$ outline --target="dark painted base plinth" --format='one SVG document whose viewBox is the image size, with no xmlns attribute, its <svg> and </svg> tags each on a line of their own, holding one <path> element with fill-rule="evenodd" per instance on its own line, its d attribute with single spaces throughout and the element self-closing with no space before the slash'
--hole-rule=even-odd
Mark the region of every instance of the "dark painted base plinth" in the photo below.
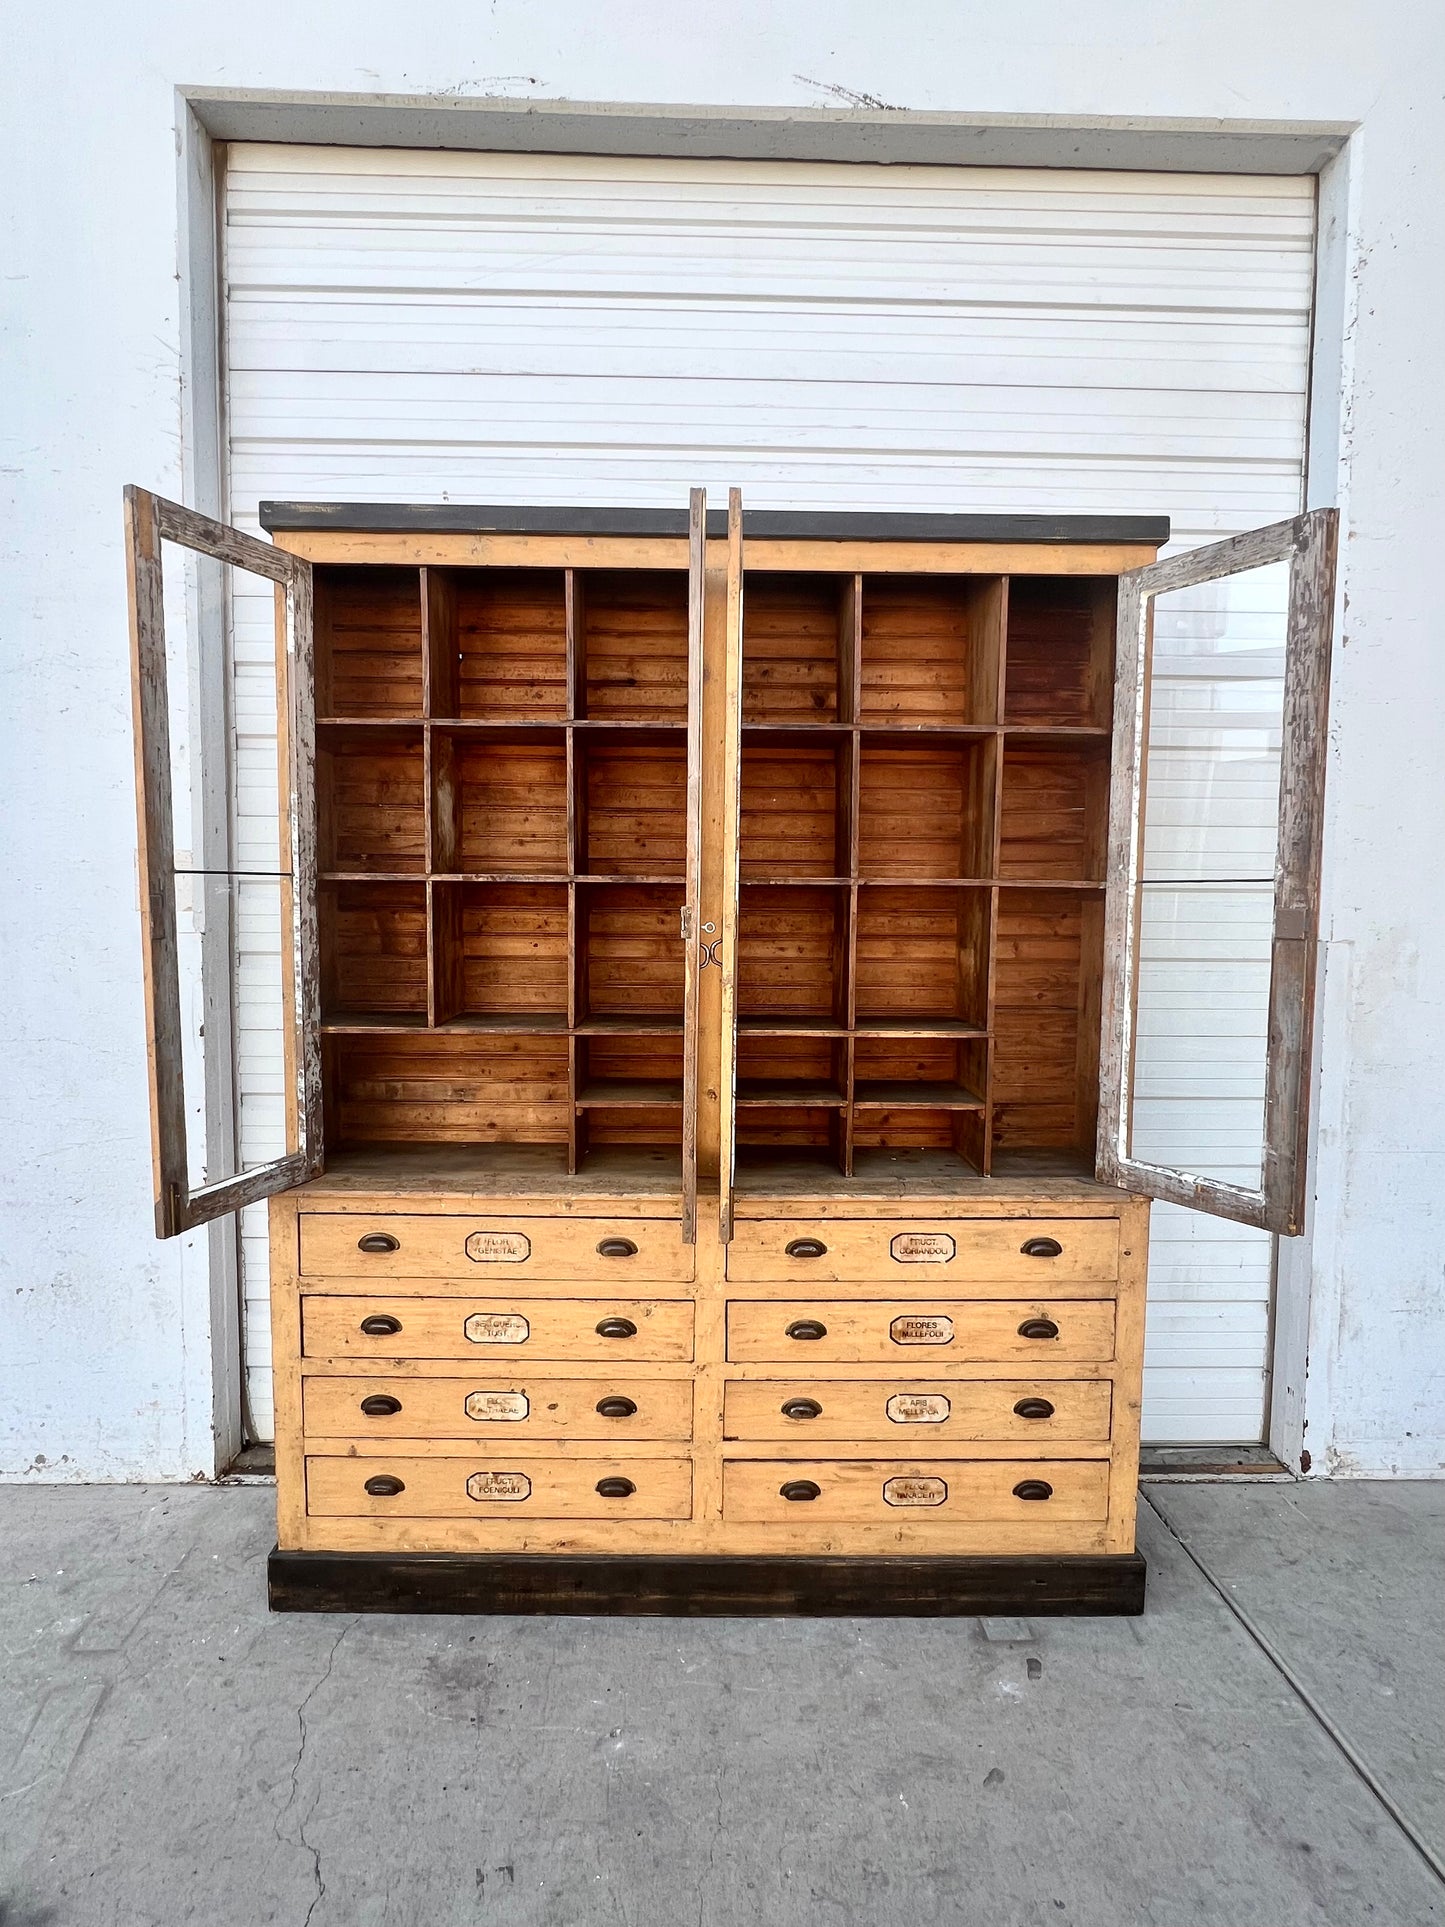
<svg viewBox="0 0 1445 1927">
<path fill-rule="evenodd" d="M 432 1554 L 376 1554 L 276 1551 L 269 1556 L 269 1606 L 277 1611 L 646 1616 L 964 1616 L 1137 1615 L 1143 1611 L 1146 1567 L 1142 1555 L 894 1558 Z"/>
</svg>

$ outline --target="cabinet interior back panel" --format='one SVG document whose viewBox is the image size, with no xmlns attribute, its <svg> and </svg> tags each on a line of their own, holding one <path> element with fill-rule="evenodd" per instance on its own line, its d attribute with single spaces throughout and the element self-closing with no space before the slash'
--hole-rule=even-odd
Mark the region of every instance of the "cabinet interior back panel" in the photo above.
<svg viewBox="0 0 1445 1927">
<path fill-rule="evenodd" d="M 251 528 L 260 498 L 684 506 L 689 485 L 742 486 L 752 508 L 1168 513 L 1180 548 L 1297 512 L 1301 489 L 1314 233 L 1313 182 L 1281 178 L 456 154 L 242 145 L 229 148 L 225 216 L 227 406 L 232 514 Z M 1265 1398 L 1269 1240 L 1228 1226 L 1188 1235 L 1157 1209 L 1145 1437 L 1186 1441 L 1259 1438 Z M 239 853 L 272 852 L 269 601 L 237 595 L 234 704 Z M 657 602 L 647 650 L 619 651 L 605 593 L 589 624 L 589 705 L 602 716 L 621 690 L 645 688 L 659 722 L 680 717 L 678 610 Z M 750 693 L 759 719 L 824 714 L 837 695 L 827 640 L 841 585 L 798 578 L 769 614 L 775 636 L 795 625 L 810 637 L 806 669 L 759 680 Z M 963 691 L 969 625 L 904 597 L 863 613 L 877 647 L 865 657 L 865 708 L 923 700 L 886 676 L 893 638 L 922 621 L 938 639 L 936 691 Z M 349 631 L 338 693 L 356 716 L 406 713 L 420 664 L 404 633 L 383 622 Z M 242 1155 L 271 1155 L 280 1126 L 278 1040 L 249 1015 L 242 956 L 238 1045 Z M 259 1438 L 271 1428 L 264 1207 L 242 1221 L 251 1427 Z M 553 708 L 559 605 L 544 583 L 518 584 L 509 653 L 533 662 L 531 714 Z M 1033 881 L 1028 816 L 1068 807 L 1088 773 L 1062 762 L 1006 773 L 1020 881 Z M 809 795 L 804 876 L 825 874 L 827 785 Z M 459 709 L 483 699 L 497 665 L 481 650 L 463 661 Z M 1024 628 L 1005 713 L 1027 721 L 1032 679 Z M 397 855 L 416 860 L 410 777 L 398 770 Z M 1091 704 L 1085 609 L 1071 659 L 1081 715 Z M 395 927 L 397 996 L 406 998 L 404 918 Z M 246 923 L 252 946 L 270 942 L 271 918 Z"/>
</svg>

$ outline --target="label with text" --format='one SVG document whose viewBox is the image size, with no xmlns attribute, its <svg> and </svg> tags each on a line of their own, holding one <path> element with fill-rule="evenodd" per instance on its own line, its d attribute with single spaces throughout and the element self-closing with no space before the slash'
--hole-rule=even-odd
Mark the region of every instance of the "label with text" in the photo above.
<svg viewBox="0 0 1445 1927">
<path fill-rule="evenodd" d="M 884 1483 L 882 1494 L 885 1502 L 891 1506 L 935 1507 L 945 1504 L 948 1494 L 947 1484 L 942 1478 L 931 1477 L 894 1476 Z"/>
<path fill-rule="evenodd" d="M 518 1232 L 488 1231 L 475 1231 L 465 1239 L 465 1253 L 472 1262 L 515 1264 L 525 1262 L 531 1255 L 530 1237 Z"/>
<path fill-rule="evenodd" d="M 890 1241 L 890 1254 L 896 1262 L 914 1264 L 950 1262 L 956 1255 L 956 1241 L 952 1235 L 938 1232 L 897 1233 Z"/>
<path fill-rule="evenodd" d="M 902 1393 L 889 1397 L 885 1408 L 888 1419 L 896 1424 L 942 1424 L 948 1419 L 951 1409 L 951 1400 L 944 1394 Z"/>
<path fill-rule="evenodd" d="M 896 1317 L 891 1321 L 889 1329 L 891 1340 L 898 1345 L 940 1346 L 950 1344 L 955 1336 L 953 1318 L 940 1314 L 909 1314 Z"/>
<path fill-rule="evenodd" d="M 464 1320 L 464 1334 L 469 1341 L 478 1344 L 497 1344 L 518 1345 L 526 1342 L 530 1334 L 530 1324 L 525 1316 L 515 1313 L 473 1313 Z"/>
<path fill-rule="evenodd" d="M 532 1490 L 532 1482 L 528 1476 L 519 1472 L 504 1472 L 486 1471 L 470 1474 L 466 1483 L 467 1495 L 475 1501 L 521 1502 L 527 1500 Z"/>
<path fill-rule="evenodd" d="M 480 1422 L 519 1422 L 527 1418 L 530 1408 L 528 1396 L 524 1392 L 512 1391 L 474 1391 L 465 1398 L 465 1414 L 472 1420 Z"/>
</svg>

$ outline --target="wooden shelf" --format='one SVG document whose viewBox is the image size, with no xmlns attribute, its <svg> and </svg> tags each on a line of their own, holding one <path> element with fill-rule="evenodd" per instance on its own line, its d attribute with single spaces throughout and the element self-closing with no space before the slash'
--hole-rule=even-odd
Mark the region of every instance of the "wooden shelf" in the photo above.
<svg viewBox="0 0 1445 1927">
<path fill-rule="evenodd" d="M 580 1106 L 648 1106 L 681 1104 L 683 1097 L 682 1080 L 653 1079 L 597 1078 L 578 1089 L 575 1102 Z"/>
<path fill-rule="evenodd" d="M 765 1107 L 817 1106 L 842 1107 L 848 1103 L 847 1094 L 822 1081 L 802 1079 L 767 1079 L 741 1078 L 737 1085 L 737 1099 L 740 1104 Z"/>
<path fill-rule="evenodd" d="M 854 1105 L 861 1107 L 893 1109 L 908 1107 L 983 1110 L 986 1102 L 983 1096 L 959 1083 L 944 1081 L 913 1081 L 881 1079 L 858 1080 L 854 1089 Z"/>
</svg>

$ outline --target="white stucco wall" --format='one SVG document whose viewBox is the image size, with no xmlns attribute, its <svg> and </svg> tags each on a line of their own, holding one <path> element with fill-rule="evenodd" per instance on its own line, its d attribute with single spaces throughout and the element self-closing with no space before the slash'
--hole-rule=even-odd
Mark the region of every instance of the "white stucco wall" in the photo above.
<svg viewBox="0 0 1445 1927">
<path fill-rule="evenodd" d="M 656 0 L 435 1 L 420 13 L 364 0 L 224 9 L 163 0 L 123 13 L 91 4 L 12 22 L 0 82 L 0 284 L 6 321 L 0 411 L 7 507 L 0 532 L 5 744 L 0 760 L 0 853 L 7 898 L 0 939 L 0 1477 L 121 1479 L 205 1475 L 215 1464 L 213 1349 L 222 1353 L 204 1240 L 159 1247 L 152 1238 L 118 493 L 128 478 L 183 494 L 185 292 L 178 274 L 177 87 L 816 107 L 846 104 L 829 86 L 908 110 L 987 114 L 1358 121 L 1327 194 L 1339 299 L 1322 305 L 1322 347 L 1340 310 L 1347 324 L 1316 405 L 1311 497 L 1346 509 L 1345 614 L 1335 676 L 1318 1153 L 1319 1200 L 1310 1237 L 1286 1256 L 1281 1319 L 1292 1369 L 1277 1389 L 1283 1439 L 1303 1440 L 1315 1470 L 1427 1472 L 1442 1464 L 1440 1307 L 1445 1246 L 1445 799 L 1445 669 L 1437 581 L 1445 503 L 1439 452 L 1445 358 L 1444 15 L 1413 0 L 1287 6 L 1275 0 L 1214 0 L 1184 9 L 1113 0 L 1083 10 L 1026 0 L 1003 13 L 970 0 L 753 1 L 683 19 Z"/>
</svg>

